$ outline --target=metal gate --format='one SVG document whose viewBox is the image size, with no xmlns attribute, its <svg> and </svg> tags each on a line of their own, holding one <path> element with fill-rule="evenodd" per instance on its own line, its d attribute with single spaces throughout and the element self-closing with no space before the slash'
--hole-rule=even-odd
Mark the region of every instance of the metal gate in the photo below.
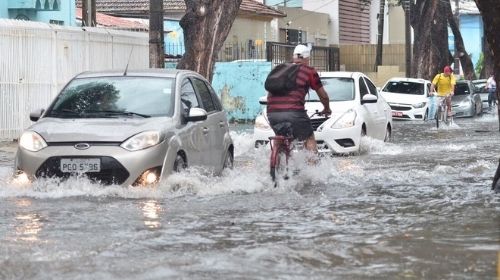
<svg viewBox="0 0 500 280">
<path fill-rule="evenodd" d="M 340 63 L 339 48 L 335 47 L 325 47 L 313 46 L 311 51 L 310 64 L 319 71 L 340 71 Z M 273 42 L 267 42 L 266 47 L 266 55 L 267 61 L 271 61 L 273 67 L 277 65 L 282 63 L 291 61 L 295 45 L 283 43 Z"/>
</svg>

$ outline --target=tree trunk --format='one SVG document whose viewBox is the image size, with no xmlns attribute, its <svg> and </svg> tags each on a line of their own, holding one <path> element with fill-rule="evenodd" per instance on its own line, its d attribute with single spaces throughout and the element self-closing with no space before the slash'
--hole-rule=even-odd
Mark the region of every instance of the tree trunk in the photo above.
<svg viewBox="0 0 500 280">
<path fill-rule="evenodd" d="M 475 0 L 477 6 L 482 16 L 487 42 L 490 47 L 493 60 L 493 73 L 495 73 L 495 80 L 497 84 L 500 84 L 500 32 L 498 32 L 498 27 L 500 27 L 500 17 L 498 16 L 500 13 L 500 2 L 497 0 Z M 498 101 L 500 87 L 497 87 L 496 93 Z M 500 122 L 500 113 L 499 116 L 499 124 Z M 497 110 L 500 112 L 500 109 Z"/>
<path fill-rule="evenodd" d="M 454 56 L 459 58 L 464 74 L 464 78 L 468 80 L 472 80 L 476 78 L 475 76 L 474 67 L 472 61 L 465 48 L 462 36 L 458 25 L 455 19 L 454 15 L 452 11 L 451 4 L 448 2 L 444 3 L 446 10 L 448 10 L 447 14 L 449 24 L 452 31 L 454 35 L 455 41 L 455 49 L 458 55 Z"/>
<path fill-rule="evenodd" d="M 486 36 L 486 32 L 484 32 L 483 37 L 483 66 L 481 70 L 480 77 L 481 78 L 488 78 L 493 72 L 494 74 L 494 66 L 492 52 L 487 40 Z"/>
<path fill-rule="evenodd" d="M 441 0 L 417 0 L 415 4 L 411 6 L 411 24 L 414 30 L 413 62 L 412 63 L 412 77 L 428 79 L 432 79 L 445 65 L 449 65 L 448 46 L 447 18 L 442 16 L 447 13 Z"/>
<path fill-rule="evenodd" d="M 380 6 L 378 18 L 378 26 L 377 45 L 376 58 L 375 67 L 375 71 L 378 71 L 378 66 L 382 65 L 383 45 L 384 22 L 385 8 L 385 0 L 380 0 Z"/>
<path fill-rule="evenodd" d="M 495 79 L 498 86 L 500 84 L 500 32 L 498 32 L 498 27 L 500 27 L 500 17 L 497 15 L 500 15 L 500 2 L 497 0 L 475 0 L 477 6 L 482 16 L 486 37 L 489 47 L 490 45 L 491 52 L 493 59 L 493 67 L 495 75 Z M 500 162 L 493 180 L 492 186 L 497 192 L 500 191 Z M 499 96 L 499 91 L 500 87 L 497 87 L 496 92 L 497 100 Z M 500 114 L 498 114 L 499 118 L 499 124 L 500 122 Z"/>
<path fill-rule="evenodd" d="M 195 71 L 199 73 L 211 81 L 213 76 L 213 69 L 219 51 L 222 47 L 236 17 L 242 0 L 184 0 L 186 4 L 186 13 L 180 21 L 180 25 L 183 29 L 185 47 L 186 51 L 177 66 L 178 69 L 187 69 Z"/>
</svg>

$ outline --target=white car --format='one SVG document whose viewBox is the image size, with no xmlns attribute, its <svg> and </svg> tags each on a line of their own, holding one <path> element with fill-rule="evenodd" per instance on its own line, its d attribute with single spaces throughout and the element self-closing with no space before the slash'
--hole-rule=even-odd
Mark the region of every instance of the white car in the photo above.
<svg viewBox="0 0 500 280">
<path fill-rule="evenodd" d="M 380 93 L 385 99 L 392 109 L 392 117 L 395 119 L 418 120 L 425 120 L 427 116 L 428 105 L 428 99 L 431 86 L 431 82 L 429 80 L 410 78 L 398 78 L 390 78 L 381 90 Z"/>
<path fill-rule="evenodd" d="M 309 116 L 312 116 L 311 121 L 314 129 L 319 152 L 324 153 L 347 154 L 359 151 L 361 138 L 365 135 L 377 139 L 389 141 L 392 131 L 392 124 L 391 109 L 384 99 L 379 96 L 377 89 L 368 77 L 358 72 L 322 72 L 320 76 L 325 89 L 329 95 L 332 114 L 328 119 L 322 116 L 314 115 L 317 110 L 321 111 L 323 107 L 315 91 L 311 90 L 306 98 L 305 107 Z M 254 134 L 255 147 L 269 143 L 269 137 L 274 135 L 267 118 L 265 107 L 255 119 Z M 268 98 L 264 96 L 258 101 L 262 104 L 266 104 Z"/>
</svg>

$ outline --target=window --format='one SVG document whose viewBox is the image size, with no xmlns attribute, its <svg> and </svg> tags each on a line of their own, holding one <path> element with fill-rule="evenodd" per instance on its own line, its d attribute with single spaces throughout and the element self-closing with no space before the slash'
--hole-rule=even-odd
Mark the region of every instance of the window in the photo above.
<svg viewBox="0 0 500 280">
<path fill-rule="evenodd" d="M 361 78 L 360 77 L 359 82 L 360 98 L 362 99 L 364 96 L 365 95 L 369 93 L 368 89 L 365 84 L 363 79 Z"/>
<path fill-rule="evenodd" d="M 414 95 L 424 95 L 424 85 L 423 83 L 419 83 L 403 81 L 391 81 L 384 87 L 383 91 L 388 92 L 405 94 Z"/>
<path fill-rule="evenodd" d="M 365 78 L 364 79 L 369 89 L 370 93 L 376 96 L 378 96 L 378 91 L 376 87 L 369 79 Z"/>
<path fill-rule="evenodd" d="M 182 84 L 181 89 L 181 101 L 183 109 L 186 114 L 188 114 L 190 108 L 200 107 L 199 104 L 196 94 L 193 87 L 191 83 L 188 79 L 185 79 Z"/>
<path fill-rule="evenodd" d="M 50 20 L 49 23 L 52 24 L 60 25 L 64 25 L 64 21 L 56 20 Z"/>
<path fill-rule="evenodd" d="M 207 112 L 211 112 L 216 110 L 216 107 L 212 99 L 211 94 L 205 83 L 201 80 L 196 78 L 192 78 L 192 81 L 197 93 L 199 94 L 201 99 L 201 103 L 202 103 L 204 108 Z"/>
</svg>

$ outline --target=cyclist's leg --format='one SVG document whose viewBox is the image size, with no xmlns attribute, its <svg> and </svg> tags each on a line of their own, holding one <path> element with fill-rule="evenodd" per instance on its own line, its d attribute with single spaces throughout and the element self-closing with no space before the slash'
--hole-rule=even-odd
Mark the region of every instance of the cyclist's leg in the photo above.
<svg viewBox="0 0 500 280">
<path fill-rule="evenodd" d="M 447 96 L 449 97 L 446 97 L 447 115 L 448 114 L 447 116 L 450 117 L 452 116 L 452 111 L 451 96 Z"/>
</svg>

